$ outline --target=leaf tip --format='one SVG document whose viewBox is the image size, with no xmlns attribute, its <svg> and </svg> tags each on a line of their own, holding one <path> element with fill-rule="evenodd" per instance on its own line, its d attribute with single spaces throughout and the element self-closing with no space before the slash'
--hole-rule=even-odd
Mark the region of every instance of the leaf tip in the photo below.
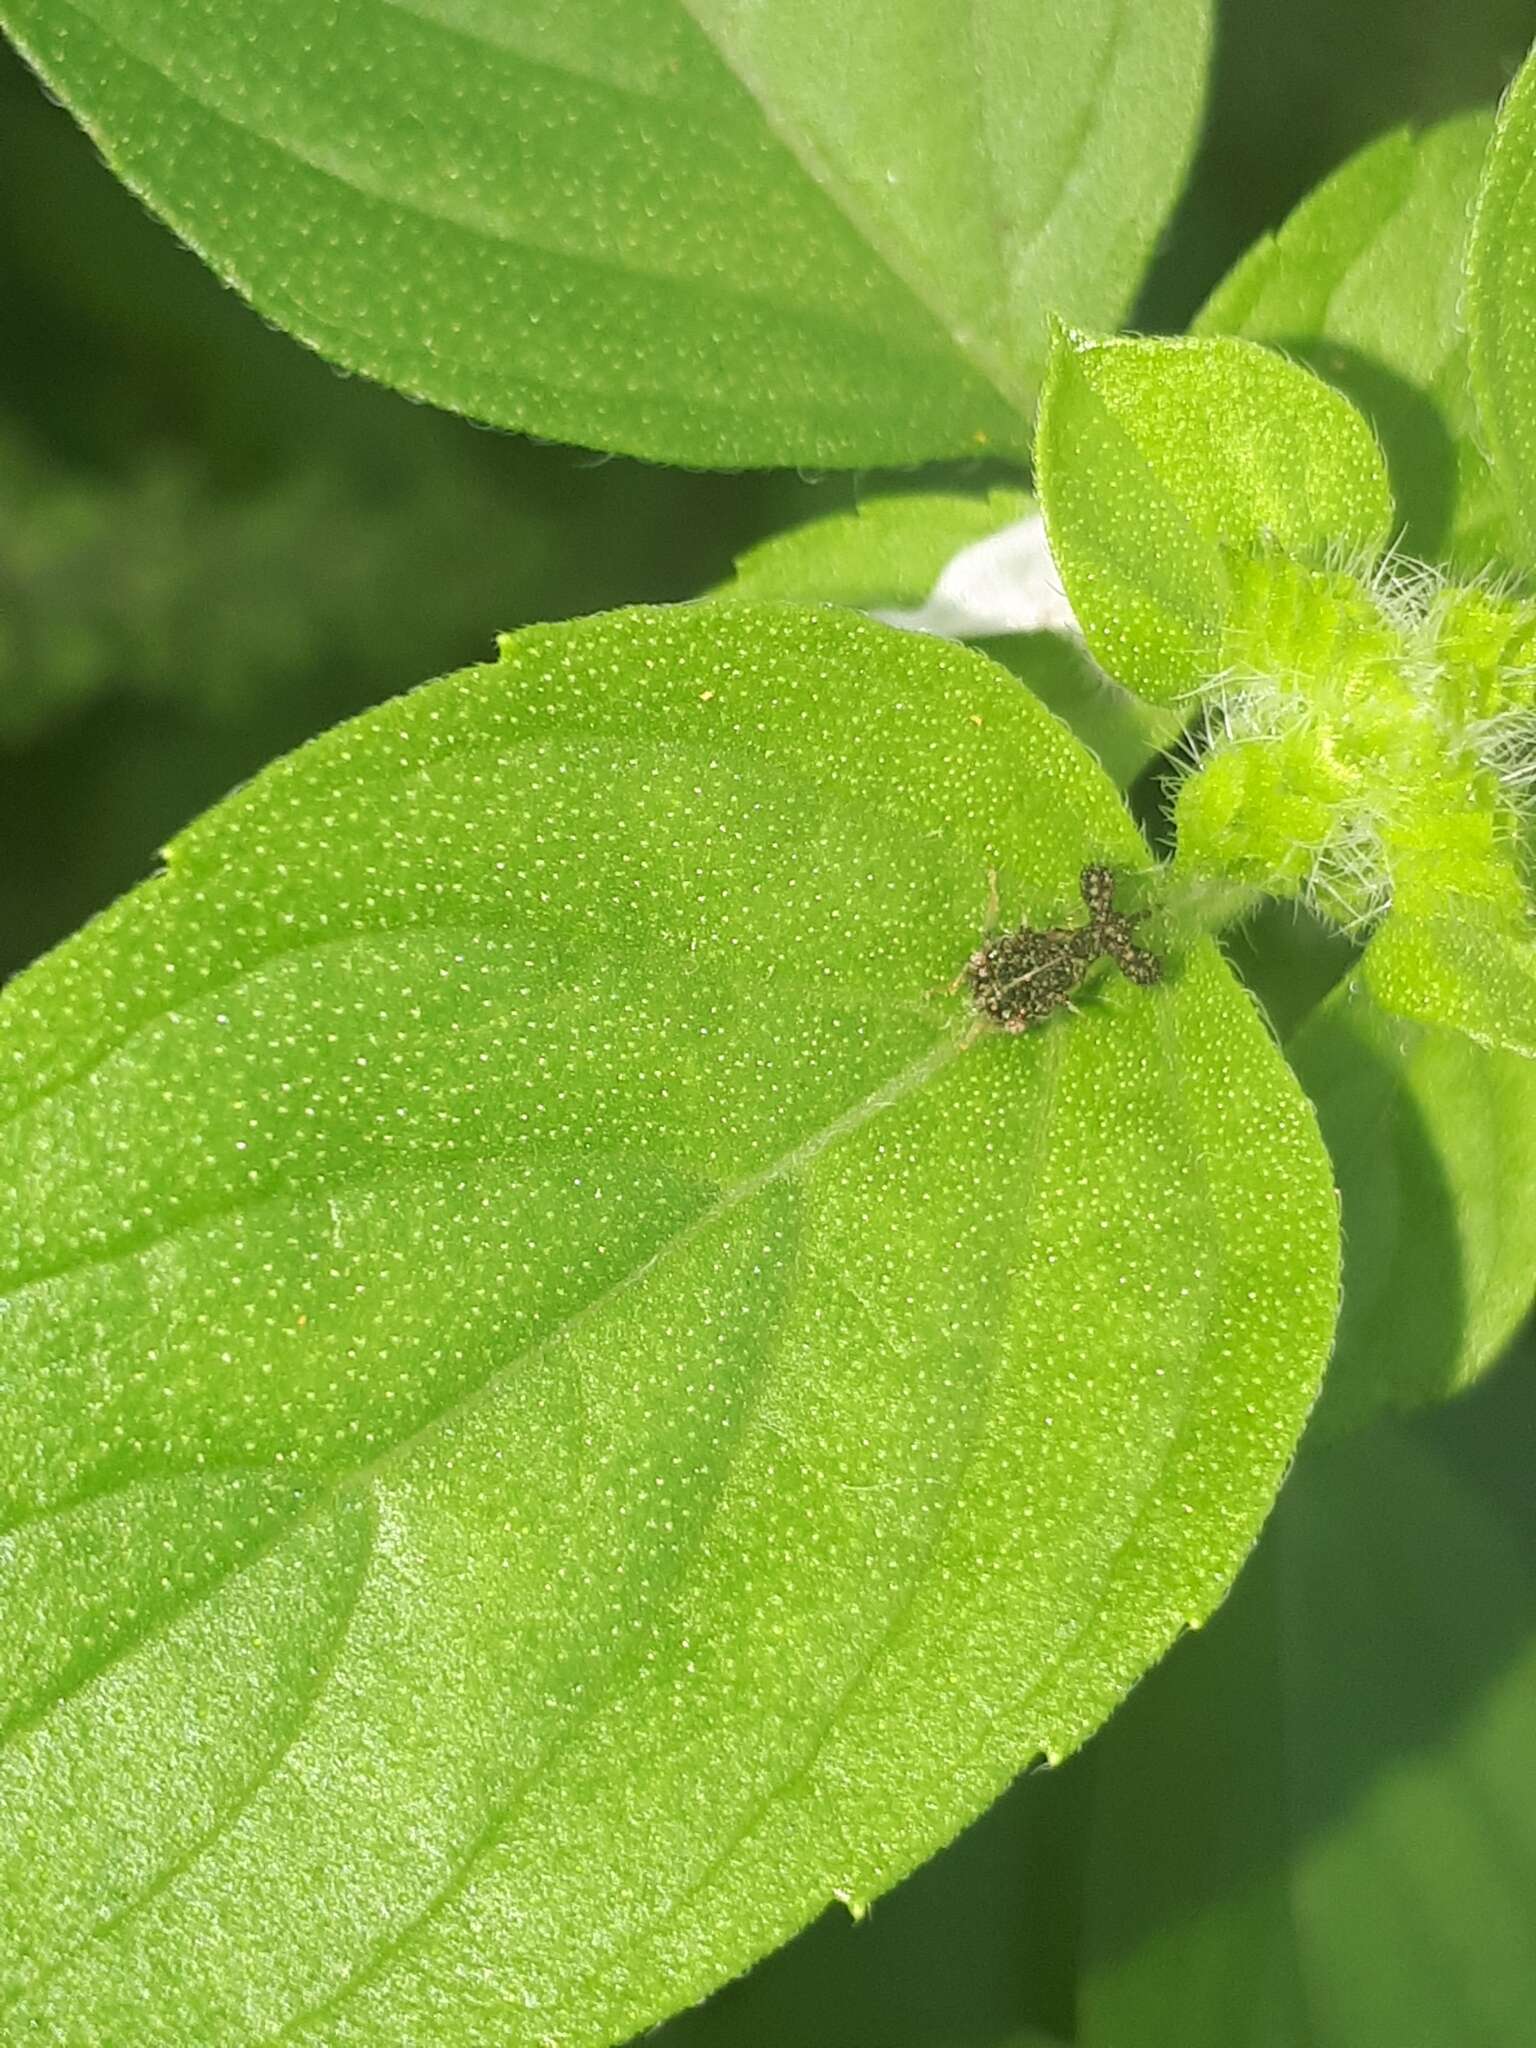
<svg viewBox="0 0 1536 2048">
<path fill-rule="evenodd" d="M 1104 344 L 1110 338 L 1079 327 L 1054 313 L 1047 315 L 1049 350 L 1053 359 L 1060 354 L 1081 354 Z"/>
</svg>

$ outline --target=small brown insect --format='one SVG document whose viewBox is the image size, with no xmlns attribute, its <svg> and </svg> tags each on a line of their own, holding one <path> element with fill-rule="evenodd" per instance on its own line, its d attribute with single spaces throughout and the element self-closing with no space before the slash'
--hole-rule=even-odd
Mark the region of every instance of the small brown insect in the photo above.
<svg viewBox="0 0 1536 2048">
<path fill-rule="evenodd" d="M 1122 913 L 1114 907 L 1115 879 L 1110 868 L 1096 863 L 1081 870 L 1080 888 L 1090 919 L 1084 926 L 1036 929 L 1026 925 L 991 937 L 972 955 L 956 985 L 968 983 L 977 1010 L 989 1021 L 1012 1033 L 1024 1032 L 1062 1007 L 1072 1008 L 1071 1000 L 1097 959 L 1110 958 L 1129 981 L 1148 987 L 1162 978 L 1162 960 L 1135 942 L 1132 929 L 1147 913 Z M 995 877 L 987 922 L 996 914 Z"/>
<path fill-rule="evenodd" d="M 1162 963 L 1158 956 L 1134 942 L 1133 927 L 1145 919 L 1147 912 L 1121 913 L 1114 908 L 1115 879 L 1110 868 L 1096 864 L 1081 871 L 1080 889 L 1090 914 L 1089 932 L 1096 941 L 1096 954 L 1112 959 L 1126 978 L 1139 986 L 1151 986 L 1161 979 Z"/>
</svg>

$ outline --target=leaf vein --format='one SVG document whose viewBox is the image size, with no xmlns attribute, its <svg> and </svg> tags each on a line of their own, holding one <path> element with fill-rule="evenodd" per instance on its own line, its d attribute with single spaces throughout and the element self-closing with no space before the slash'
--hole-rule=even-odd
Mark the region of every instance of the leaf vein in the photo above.
<svg viewBox="0 0 1536 2048">
<path fill-rule="evenodd" d="M 330 1617 L 325 1639 L 305 1684 L 294 1693 L 287 1720 L 277 1728 L 275 1746 L 217 1819 L 137 1893 L 56 1959 L 0 2011 L 0 2020 L 11 2015 L 18 2007 L 35 2000 L 62 1976 L 72 1962 L 97 1942 L 109 1939 L 180 1881 L 217 1845 L 276 1777 L 318 1711 L 323 1696 L 340 1662 L 364 1593 L 376 1548 L 377 1515 L 366 1496 L 359 1496 L 366 1504 L 358 1556 L 342 1586 L 340 1604 Z"/>
<path fill-rule="evenodd" d="M 387 211 L 412 215 L 437 229 L 448 228 L 498 248 L 554 259 L 574 270 L 633 280 L 674 293 L 683 301 L 702 297 L 748 308 L 758 315 L 763 305 L 783 304 L 782 283 L 764 271 L 748 272 L 748 282 L 732 281 L 715 272 L 697 279 L 635 261 L 631 255 L 588 248 L 577 253 L 558 241 L 545 240 L 486 209 L 449 208 L 440 197 L 392 183 L 387 189 L 370 182 L 358 165 L 340 160 L 222 104 L 214 94 L 170 73 L 155 56 L 144 52 L 120 31 L 110 28 L 81 0 L 59 0 L 60 5 L 83 15 L 107 43 L 154 74 L 170 90 L 234 132 L 251 137 L 284 158 Z M 825 329 L 829 336 L 885 339 L 884 331 L 837 312 L 824 296 L 808 295 L 793 306 L 796 321 Z M 641 382 L 630 363 L 626 371 L 626 391 L 660 397 L 675 395 L 673 384 Z M 908 331 L 900 337 L 903 350 L 942 361 L 945 354 Z M 1011 405 L 1016 400 L 989 370 L 988 379 Z M 938 330 L 953 351 L 957 346 L 945 322 L 937 320 Z M 911 282 L 887 264 L 898 281 L 912 291 Z M 573 379 L 564 389 L 586 390 L 583 380 Z M 248 291 L 248 281 L 231 272 L 242 291 Z M 930 319 L 934 310 L 913 291 Z M 440 343 L 432 350 L 436 359 L 444 353 Z M 304 306 L 296 294 L 290 293 L 294 306 Z M 312 306 L 303 308 L 312 317 L 320 317 Z"/>
<path fill-rule="evenodd" d="M 160 1612 L 142 1632 L 124 1637 L 98 1666 L 51 1698 L 44 1714 L 78 1692 L 262 1560 L 296 1528 L 330 1506 L 338 1496 L 398 1464 L 442 1425 L 462 1419 L 499 1390 L 513 1372 L 600 1314 L 663 1263 L 698 1240 L 722 1218 L 770 1186 L 803 1170 L 830 1148 L 934 1078 L 972 1042 L 969 1031 L 942 1035 L 931 1047 L 808 1138 L 723 1191 L 714 1203 L 605 1289 L 501 1365 L 476 1386 L 450 1399 L 399 1438 L 339 1476 L 325 1475 L 293 1515 L 277 1521 L 267 1537 L 250 1548 L 237 1563 L 171 1609 Z M 36 1716 L 10 1730 L 13 1737 L 35 1724 Z"/>
</svg>

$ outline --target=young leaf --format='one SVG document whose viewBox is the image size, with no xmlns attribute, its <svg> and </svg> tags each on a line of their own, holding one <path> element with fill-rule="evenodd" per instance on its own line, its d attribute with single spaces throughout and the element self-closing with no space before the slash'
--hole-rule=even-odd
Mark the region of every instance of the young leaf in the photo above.
<svg viewBox="0 0 1536 2048">
<path fill-rule="evenodd" d="M 1490 116 L 1472 112 L 1414 135 L 1404 129 L 1376 140 L 1339 168 L 1300 204 L 1276 234 L 1256 242 L 1218 287 L 1192 325 L 1199 335 L 1234 334 L 1280 347 L 1340 389 L 1367 415 L 1383 443 L 1408 551 L 1425 559 L 1452 557 L 1474 570 L 1512 552 L 1506 517 L 1480 444 L 1469 378 L 1462 307 L 1469 222 L 1491 126 Z"/>
<path fill-rule="evenodd" d="M 976 942 L 992 867 L 1008 918 L 1071 920 L 1085 862 L 1135 871 L 1146 855 L 1109 782 L 1014 680 L 971 652 L 832 612 L 712 605 L 607 616 L 517 636 L 502 657 L 365 717 L 273 767 L 175 842 L 166 870 L 6 992 L 3 1133 L 6 1747 L 0 1759 L 0 1954 L 17 2038 L 158 2039 L 306 2044 L 614 2042 L 707 1991 L 838 1897 L 860 1905 L 944 1842 L 1031 1758 L 1076 1746 L 1180 1627 L 1214 1606 L 1255 1534 L 1314 1395 L 1338 1286 L 1335 1199 L 1314 1119 L 1250 1004 L 1207 941 L 1175 953 L 1151 990 L 1111 972 L 1029 1034 L 980 1033 L 953 981 Z"/>
<path fill-rule="evenodd" d="M 1529 1901 L 1536 1888 L 1536 1593 L 1536 1532 L 1528 1465 L 1536 1408 L 1528 1355 L 1511 1374 L 1413 1429 L 1382 1429 L 1302 1462 L 1229 1605 L 1136 1693 L 1096 1749 L 1079 2048 L 1360 2048 L 1397 2042 L 1513 2044 L 1525 2038 L 1536 1993 Z"/>
<path fill-rule="evenodd" d="M 1054 556 L 1091 652 L 1111 675 L 1153 702 L 1173 703 L 1209 679 L 1219 666 L 1228 594 L 1226 556 L 1276 548 L 1303 555 L 1348 548 L 1366 556 L 1381 549 L 1393 521 L 1392 501 L 1381 454 L 1364 420 L 1336 391 L 1267 349 L 1239 340 L 1103 340 L 1066 331 L 1058 332 L 1042 400 L 1035 465 Z"/>
<path fill-rule="evenodd" d="M 1363 963 L 1367 984 L 1378 1002 L 1400 1016 L 1450 1027 L 1482 1045 L 1536 1059 L 1536 943 L 1472 918 L 1389 916 L 1372 940 Z"/>
<path fill-rule="evenodd" d="M 1334 990 L 1287 1046 L 1288 1058 L 1317 1110 L 1340 1192 L 1345 1258 L 1339 1329 L 1321 1400 L 1307 1439 L 1348 1432 L 1381 1413 L 1447 1398 L 1493 1365 L 1530 1306 L 1536 1281 L 1536 1066 L 1515 1054 L 1491 1049 L 1456 1030 L 1406 1020 L 1379 1007 L 1358 975 Z"/>
<path fill-rule="evenodd" d="M 1037 549 L 1024 551 L 1024 570 L 1049 578 L 1044 592 L 1021 588 L 1017 550 L 999 560 L 990 552 L 1002 536 L 1019 535 L 1033 512 L 1033 500 L 1017 491 L 995 490 L 985 498 L 943 494 L 893 495 L 870 500 L 852 512 L 831 515 L 767 540 L 738 560 L 736 577 L 716 595 L 851 604 L 899 625 L 977 641 L 1073 729 L 1119 787 L 1125 788 L 1178 736 L 1179 716 L 1142 704 L 1108 680 L 1086 656 L 1075 632 L 1008 629 L 997 615 L 1034 609 L 1055 617 L 1066 607 L 1036 518 Z"/>
<path fill-rule="evenodd" d="M 342 364 L 486 421 L 637 454 L 698 464 L 899 463 L 990 448 L 1023 452 L 1045 352 L 1047 308 L 1099 325 L 1119 320 L 1180 183 L 1198 118 L 1208 35 L 1207 0 L 1082 0 L 1068 11 L 1003 0 L 959 18 L 925 0 L 800 0 L 766 9 L 743 0 L 543 0 L 510 8 L 478 0 L 360 0 L 319 14 L 309 0 L 253 0 L 238 9 L 188 8 L 172 0 L 2 0 L 0 14 L 24 51 L 100 142 L 116 170 L 265 315 Z"/>
<path fill-rule="evenodd" d="M 1531 170 L 1536 159 L 1536 59 L 1528 57 L 1500 109 L 1477 203 L 1468 254 L 1466 306 L 1472 383 L 1486 445 L 1516 528 L 1524 540 L 1526 564 L 1536 559 L 1536 271 L 1531 260 L 1536 241 L 1536 203 Z"/>
</svg>

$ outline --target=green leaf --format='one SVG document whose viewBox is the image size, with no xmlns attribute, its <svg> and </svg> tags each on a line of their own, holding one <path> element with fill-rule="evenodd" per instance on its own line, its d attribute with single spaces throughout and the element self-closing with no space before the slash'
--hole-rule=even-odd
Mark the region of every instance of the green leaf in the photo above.
<svg viewBox="0 0 1536 2048">
<path fill-rule="evenodd" d="M 1338 393 L 1271 351 L 1241 340 L 1104 340 L 1065 331 L 1058 334 L 1041 406 L 1035 465 L 1054 556 L 1091 652 L 1113 677 L 1155 703 L 1185 698 L 1218 670 L 1228 602 L 1227 557 L 1276 548 L 1295 554 L 1379 551 L 1392 524 L 1393 508 L 1382 456 L 1364 420 Z"/>
<path fill-rule="evenodd" d="M 1477 203 L 1468 254 L 1466 304 L 1472 384 L 1487 450 L 1524 546 L 1526 563 L 1536 560 L 1536 319 L 1536 192 L 1532 174 L 1536 161 L 1536 59 L 1528 58 L 1501 105 Z"/>
<path fill-rule="evenodd" d="M 1367 984 L 1377 1001 L 1400 1016 L 1450 1027 L 1482 1045 L 1536 1059 L 1536 943 L 1472 916 L 1412 917 L 1399 913 L 1389 916 L 1372 939 L 1363 963 Z"/>
<path fill-rule="evenodd" d="M 1042 603 L 1019 583 L 1023 572 L 1039 573 L 1032 554 L 1023 566 L 1011 556 L 993 560 L 987 544 L 1018 531 L 1034 511 L 1033 499 L 1017 491 L 995 490 L 985 498 L 935 493 L 885 496 L 775 536 L 739 558 L 736 577 L 715 595 L 850 604 L 900 625 L 976 641 L 1071 727 L 1119 787 L 1128 787 L 1179 734 L 1180 717 L 1142 704 L 1107 679 L 1087 657 L 1075 633 L 998 631 L 988 613 L 1060 612 L 1063 603 L 1054 584 Z M 989 567 L 965 578 L 965 590 L 952 589 L 958 572 L 984 555 Z"/>
<path fill-rule="evenodd" d="M 1303 1461 L 1229 1605 L 1137 1692 L 1096 1747 L 1079 2048 L 1361 2048 L 1412 2043 L 1504 2048 L 1525 2039 L 1536 1995 L 1529 1903 L 1536 1890 L 1536 1530 L 1528 1468 L 1536 1405 L 1529 1353 L 1515 1371 L 1412 1431 L 1384 1429 Z"/>
<path fill-rule="evenodd" d="M 788 1946 L 703 2004 L 667 2023 L 646 2048 L 888 2048 L 1059 2048 L 1071 2030 L 1077 1988 L 1072 1955 L 1078 1909 L 1067 1874 L 1075 1869 L 1086 1830 L 1089 1750 L 1060 1770 L 1028 1772 L 961 1838 L 857 1920 L 839 1905 Z"/>
<path fill-rule="evenodd" d="M 1491 126 L 1491 117 L 1477 112 L 1450 119 L 1416 135 L 1402 129 L 1370 144 L 1316 187 L 1276 233 L 1253 244 L 1192 323 L 1197 334 L 1239 334 L 1283 349 L 1340 389 L 1366 414 L 1382 441 L 1403 526 L 1402 546 L 1423 559 L 1451 557 L 1474 569 L 1511 552 L 1505 516 L 1480 443 L 1470 385 L 1462 305 L 1468 228 Z"/>
<path fill-rule="evenodd" d="M 1334 1353 L 1309 1436 L 1343 1434 L 1383 1411 L 1447 1398 L 1494 1364 L 1530 1306 L 1536 1283 L 1536 1066 L 1515 1054 L 1490 1049 L 1456 1030 L 1405 1020 L 1377 1006 L 1362 976 L 1338 986 L 1290 1042 L 1287 1055 L 1317 1110 L 1340 1192 L 1345 1253 L 1341 1313 Z"/>
<path fill-rule="evenodd" d="M 1112 788 L 1063 728 L 981 656 L 834 612 L 698 605 L 527 631 L 502 656 L 344 727 L 264 773 L 173 844 L 167 868 L 5 994 L 3 1396 L 8 1744 L 0 1761 L 0 1946 L 16 2038 L 189 2043 L 242 2036 L 300 2044 L 612 2042 L 697 1997 L 840 1897 L 859 1906 L 943 1843 L 1033 1757 L 1078 1745 L 1182 1624 L 1209 1612 L 1253 1539 L 1311 1400 L 1331 1333 L 1337 1284 L 1335 1200 L 1314 1119 L 1254 1011 L 1207 940 L 1175 953 L 1151 991 L 1108 972 L 1067 1012 L 1022 1037 L 979 1032 L 950 984 L 976 941 L 992 867 L 1009 917 L 1069 917 L 1085 861 L 1136 871 L 1147 857 Z"/>
<path fill-rule="evenodd" d="M 170 0 L 2 0 L 0 14 L 23 50 L 99 141 L 117 172 L 267 316 L 340 363 L 477 418 L 565 439 L 692 464 L 899 463 L 990 448 L 1021 453 L 1046 351 L 1046 310 L 1102 325 L 1120 319 L 1179 185 L 1198 119 L 1208 35 L 1207 0 L 1083 0 L 1069 10 L 998 0 L 957 19 L 925 0 L 535 0 L 512 9 L 483 0 L 360 0 L 321 16 L 307 0 L 191 10 Z"/>
<path fill-rule="evenodd" d="M 954 493 L 892 494 L 866 499 L 853 510 L 828 515 L 766 539 L 737 559 L 734 577 L 716 593 L 720 597 L 835 603 L 863 609 L 920 607 L 954 556 L 1032 514 L 1035 502 L 1026 492 L 1002 487 L 983 496 Z"/>
</svg>

